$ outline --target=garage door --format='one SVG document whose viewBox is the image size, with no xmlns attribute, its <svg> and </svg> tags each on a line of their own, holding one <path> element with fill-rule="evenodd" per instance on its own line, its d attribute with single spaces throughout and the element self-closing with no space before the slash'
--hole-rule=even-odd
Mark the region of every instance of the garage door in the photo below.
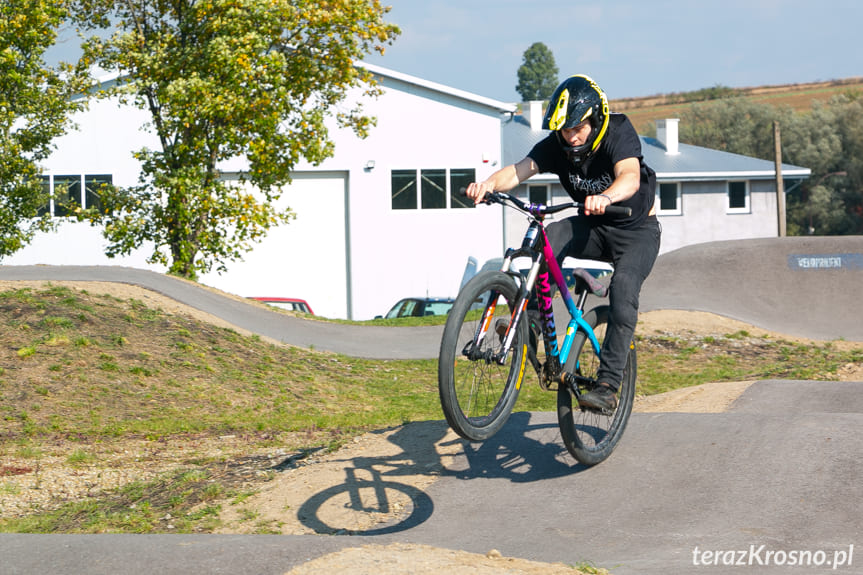
<svg viewBox="0 0 863 575">
<path fill-rule="evenodd" d="M 201 279 L 203 283 L 245 297 L 289 297 L 307 299 L 315 314 L 335 318 L 348 318 L 346 223 L 347 173 L 340 172 L 294 173 L 291 185 L 285 187 L 277 207 L 290 207 L 297 216 L 287 224 L 270 230 L 266 238 L 244 257 L 244 261 L 229 265 L 229 271 L 224 275 L 210 274 Z"/>
</svg>

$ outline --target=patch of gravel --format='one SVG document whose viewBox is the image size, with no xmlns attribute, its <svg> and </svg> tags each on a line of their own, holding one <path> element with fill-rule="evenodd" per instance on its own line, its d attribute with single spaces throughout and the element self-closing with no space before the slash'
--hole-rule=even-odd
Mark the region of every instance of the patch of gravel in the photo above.
<svg viewBox="0 0 863 575">
<path fill-rule="evenodd" d="M 413 544 L 395 543 L 387 546 L 373 545 L 345 549 L 308 562 L 291 570 L 287 575 L 317 575 L 323 573 L 337 573 L 341 575 L 358 575 L 398 573 L 409 573 L 413 575 L 438 575 L 442 573 L 449 575 L 577 575 L 583 572 L 561 563 L 543 563 L 502 556 L 497 550 L 490 550 L 484 555 Z M 602 569 L 591 572 L 601 575 L 608 572 Z"/>
</svg>

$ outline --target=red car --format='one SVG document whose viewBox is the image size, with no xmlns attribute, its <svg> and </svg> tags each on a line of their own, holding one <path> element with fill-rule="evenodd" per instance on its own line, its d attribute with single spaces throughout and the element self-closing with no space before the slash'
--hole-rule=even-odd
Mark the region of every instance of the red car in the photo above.
<svg viewBox="0 0 863 575">
<path fill-rule="evenodd" d="M 251 297 L 249 298 L 272 306 L 291 311 L 294 311 L 314 315 L 314 313 L 306 300 L 295 298 L 273 297 Z"/>
</svg>

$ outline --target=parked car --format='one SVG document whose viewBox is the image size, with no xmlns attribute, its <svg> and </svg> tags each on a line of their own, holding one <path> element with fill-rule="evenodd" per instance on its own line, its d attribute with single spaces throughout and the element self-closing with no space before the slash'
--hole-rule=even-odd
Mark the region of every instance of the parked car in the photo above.
<svg viewBox="0 0 863 575">
<path fill-rule="evenodd" d="M 608 268 L 583 268 L 594 277 L 598 279 L 605 277 L 613 273 L 613 272 L 609 265 Z M 575 283 L 575 279 L 573 272 L 575 268 L 569 267 L 560 268 L 563 273 L 564 279 L 570 290 L 574 289 Z M 526 269 L 519 269 L 519 273 L 525 278 L 526 278 L 530 270 L 525 268 Z"/>
<path fill-rule="evenodd" d="M 454 303 L 454 299 L 450 298 L 404 298 L 395 304 L 384 317 L 390 319 L 408 317 L 419 317 L 440 315 L 444 315 L 448 314 Z"/>
<path fill-rule="evenodd" d="M 256 300 L 271 306 L 291 311 L 294 311 L 314 315 L 312 309 L 306 300 L 296 298 L 274 297 L 250 297 L 250 299 Z"/>
<path fill-rule="evenodd" d="M 588 260 L 571 258 L 567 258 L 564 263 L 567 264 L 562 269 L 566 283 L 571 290 L 574 286 L 574 278 L 572 272 L 575 267 L 579 267 L 583 268 L 596 278 L 600 279 L 613 273 L 613 267 L 608 263 L 592 260 Z M 469 256 L 467 265 L 461 281 L 461 286 L 464 286 L 473 276 L 482 271 L 495 270 L 500 270 L 503 263 L 503 258 L 495 258 L 488 260 L 477 272 L 477 264 L 475 258 Z M 525 268 L 518 268 L 517 270 L 523 277 L 527 276 L 529 269 Z M 524 260 L 517 262 L 521 264 Z M 516 269 L 515 265 L 512 269 Z"/>
</svg>

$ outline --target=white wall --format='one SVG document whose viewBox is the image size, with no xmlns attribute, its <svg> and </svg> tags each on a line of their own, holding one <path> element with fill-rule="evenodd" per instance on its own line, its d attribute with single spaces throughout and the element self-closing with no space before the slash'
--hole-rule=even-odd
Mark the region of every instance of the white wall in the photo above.
<svg viewBox="0 0 863 575">
<path fill-rule="evenodd" d="M 774 237 L 778 235 L 778 225 L 775 189 L 770 181 L 750 181 L 750 213 L 727 213 L 728 199 L 726 182 L 682 182 L 681 215 L 659 215 L 662 227 L 661 254 L 687 245 L 714 241 Z"/>
<path fill-rule="evenodd" d="M 158 140 L 154 135 L 144 130 L 143 126 L 150 118 L 149 113 L 130 106 L 121 106 L 114 100 L 91 101 L 88 111 L 76 114 L 73 118 L 78 128 L 55 141 L 56 149 L 45 163 L 46 169 L 56 174 L 114 174 L 114 185 L 127 186 L 138 184 L 139 164 L 130 153 L 144 147 L 157 148 Z"/>
<path fill-rule="evenodd" d="M 340 138 L 335 158 L 321 166 L 346 165 L 350 167 L 350 230 L 351 290 L 353 298 L 353 319 L 368 319 L 385 313 L 398 299 L 411 296 L 456 296 L 467 259 L 471 255 L 481 261 L 502 255 L 502 224 L 500 208 L 483 206 L 473 209 L 393 210 L 391 200 L 391 169 L 474 168 L 478 179 L 483 179 L 499 167 L 501 144 L 501 114 L 486 107 L 465 108 L 465 102 L 389 82 L 385 97 L 367 104 L 367 111 L 379 119 L 367 140 L 346 137 Z M 374 160 L 376 166 L 369 171 L 362 168 L 368 160 Z"/>
<path fill-rule="evenodd" d="M 45 170 L 55 175 L 76 175 L 111 174 L 115 185 L 128 186 L 137 184 L 140 166 L 130 153 L 146 146 L 155 147 L 159 141 L 141 128 L 149 116 L 143 111 L 127 106 L 120 107 L 115 101 L 92 101 L 88 110 L 72 116 L 78 128 L 55 140 L 55 150 L 44 164 Z M 107 242 L 101 237 L 101 228 L 93 228 L 89 224 L 60 218 L 57 233 L 38 233 L 26 248 L 1 260 L 4 265 L 118 265 L 142 268 L 163 272 L 165 267 L 147 264 L 145 260 L 152 250 L 147 246 L 136 251 L 128 257 L 110 259 L 103 253 Z"/>
</svg>

